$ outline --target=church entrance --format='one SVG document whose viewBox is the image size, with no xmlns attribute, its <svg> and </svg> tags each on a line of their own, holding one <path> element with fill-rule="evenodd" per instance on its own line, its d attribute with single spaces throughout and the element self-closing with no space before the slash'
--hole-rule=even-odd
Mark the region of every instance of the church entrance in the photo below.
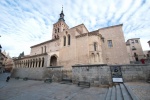
<svg viewBox="0 0 150 100">
<path fill-rule="evenodd" d="M 57 66 L 57 57 L 55 56 L 51 56 L 50 62 L 50 66 Z"/>
</svg>

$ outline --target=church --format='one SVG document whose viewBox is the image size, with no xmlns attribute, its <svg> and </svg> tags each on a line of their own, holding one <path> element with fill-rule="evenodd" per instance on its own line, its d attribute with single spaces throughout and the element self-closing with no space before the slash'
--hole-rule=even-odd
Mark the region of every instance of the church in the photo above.
<svg viewBox="0 0 150 100">
<path fill-rule="evenodd" d="M 89 32 L 85 25 L 83 24 L 78 25 L 71 28 L 70 29 L 65 20 L 64 16 L 63 9 L 61 10 L 60 16 L 57 22 L 53 24 L 52 37 L 52 39 L 35 45 L 31 46 L 31 50 L 30 55 L 26 55 L 22 57 L 18 58 L 14 60 L 14 67 L 19 68 L 19 67 L 26 68 L 46 67 L 55 66 L 62 66 L 66 69 L 71 69 L 73 65 L 81 65 L 102 64 L 114 65 L 125 64 L 129 64 L 129 59 L 127 51 L 126 46 L 124 35 L 122 28 L 123 24 L 108 27 L 102 28 Z"/>
</svg>

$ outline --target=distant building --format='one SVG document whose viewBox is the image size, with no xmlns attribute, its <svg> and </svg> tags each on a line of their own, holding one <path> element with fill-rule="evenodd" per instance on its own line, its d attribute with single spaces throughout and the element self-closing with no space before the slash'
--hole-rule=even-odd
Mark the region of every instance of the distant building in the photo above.
<svg viewBox="0 0 150 100">
<path fill-rule="evenodd" d="M 126 45 L 128 54 L 130 61 L 141 61 L 139 60 L 144 59 L 144 55 L 140 41 L 140 38 L 131 38 L 133 39 L 129 39 L 126 41 Z"/>
<path fill-rule="evenodd" d="M 150 50 L 145 50 L 144 53 L 146 59 L 150 60 Z M 150 40 L 147 42 L 149 46 L 150 48 Z"/>
<path fill-rule="evenodd" d="M 75 26 L 71 28 L 65 23 L 63 9 L 60 14 L 60 17 L 57 22 L 53 24 L 52 37 L 52 39 L 35 45 L 31 46 L 31 49 L 30 56 L 27 56 L 21 57 L 15 60 L 15 67 L 33 68 L 38 67 L 60 66 L 64 66 L 64 68 L 70 69 L 72 65 L 79 64 L 109 64 L 113 65 L 122 64 L 129 64 L 129 59 L 127 55 L 127 53 L 124 36 L 122 29 L 122 24 L 103 28 L 90 32 L 88 30 L 85 26 L 86 25 L 82 24 Z"/>
</svg>

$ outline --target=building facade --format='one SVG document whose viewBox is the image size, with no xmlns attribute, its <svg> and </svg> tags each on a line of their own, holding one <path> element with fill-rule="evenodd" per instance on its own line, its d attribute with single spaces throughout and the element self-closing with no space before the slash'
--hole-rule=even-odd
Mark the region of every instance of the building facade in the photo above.
<svg viewBox="0 0 150 100">
<path fill-rule="evenodd" d="M 1 51 L 2 48 L 0 44 L 0 73 L 3 73 L 5 69 L 5 62 L 7 58 L 6 55 L 4 55 Z"/>
<path fill-rule="evenodd" d="M 134 61 L 132 62 L 136 61 L 140 61 L 140 60 L 145 58 L 144 55 L 141 45 L 140 40 L 140 38 L 131 38 L 133 39 L 128 39 L 126 43 L 128 54 L 130 61 Z"/>
<path fill-rule="evenodd" d="M 60 14 L 60 18 L 58 20 L 53 26 L 52 35 L 52 39 L 35 45 L 31 46 L 31 50 L 30 55 L 15 59 L 15 67 L 25 67 L 29 68 L 56 66 L 63 66 L 67 69 L 71 69 L 72 67 L 71 68 L 72 65 L 87 64 L 108 64 L 112 65 L 123 64 L 129 64 L 129 59 L 126 47 L 124 36 L 122 29 L 122 24 L 108 27 L 99 29 L 91 32 L 90 33 L 83 23 L 81 24 L 71 28 L 65 23 L 63 9 Z"/>
</svg>

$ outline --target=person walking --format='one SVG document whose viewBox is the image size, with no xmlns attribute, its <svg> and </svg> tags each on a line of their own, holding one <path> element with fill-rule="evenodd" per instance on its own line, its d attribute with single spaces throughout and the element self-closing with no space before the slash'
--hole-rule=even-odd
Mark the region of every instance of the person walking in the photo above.
<svg viewBox="0 0 150 100">
<path fill-rule="evenodd" d="M 6 80 L 6 82 L 8 82 L 10 78 L 9 75 Z"/>
</svg>

